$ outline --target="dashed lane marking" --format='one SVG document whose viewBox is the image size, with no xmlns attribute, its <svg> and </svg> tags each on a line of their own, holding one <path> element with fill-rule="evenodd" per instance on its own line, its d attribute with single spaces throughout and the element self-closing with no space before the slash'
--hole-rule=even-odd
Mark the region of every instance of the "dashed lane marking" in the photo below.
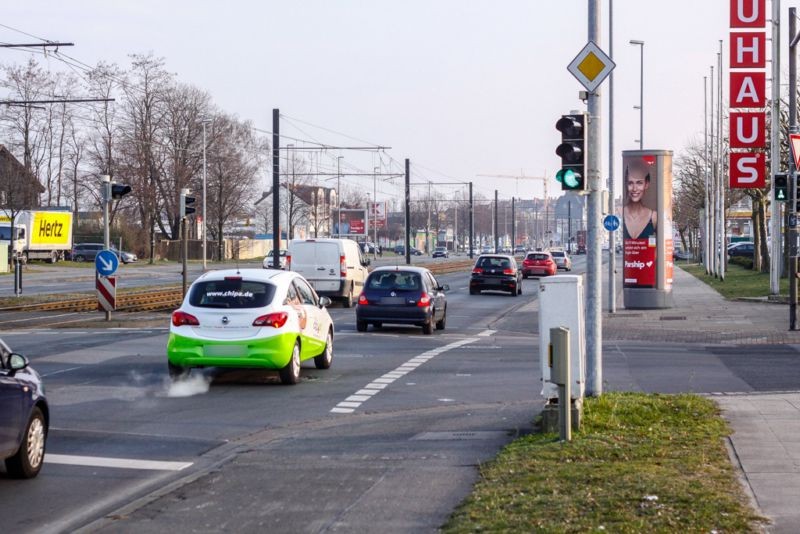
<svg viewBox="0 0 800 534">
<path fill-rule="evenodd" d="M 352 413 L 364 403 L 398 379 L 415 370 L 420 366 L 438 355 L 453 349 L 478 341 L 478 338 L 474 337 L 457 341 L 436 349 L 429 350 L 410 359 L 393 370 L 385 373 L 351 395 L 331 409 L 331 413 Z"/>
<path fill-rule="evenodd" d="M 45 456 L 45 463 L 54 464 L 66 465 L 128 469 L 165 471 L 180 471 L 191 466 L 192 462 L 179 462 L 144 460 L 103 457 L 66 455 L 47 453 Z"/>
</svg>

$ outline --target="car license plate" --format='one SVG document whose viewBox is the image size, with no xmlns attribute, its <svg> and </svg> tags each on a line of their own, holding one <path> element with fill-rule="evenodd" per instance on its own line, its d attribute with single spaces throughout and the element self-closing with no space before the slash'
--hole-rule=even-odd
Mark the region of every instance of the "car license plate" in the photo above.
<svg viewBox="0 0 800 534">
<path fill-rule="evenodd" d="M 204 356 L 209 357 L 242 357 L 246 355 L 245 346 L 235 345 L 212 345 L 208 346 L 204 346 Z"/>
<path fill-rule="evenodd" d="M 405 297 L 382 297 L 380 301 L 381 305 L 402 305 L 406 303 Z"/>
<path fill-rule="evenodd" d="M 501 284 L 501 280 L 497 279 L 490 279 L 486 280 L 486 282 L 487 285 L 499 285 Z"/>
</svg>

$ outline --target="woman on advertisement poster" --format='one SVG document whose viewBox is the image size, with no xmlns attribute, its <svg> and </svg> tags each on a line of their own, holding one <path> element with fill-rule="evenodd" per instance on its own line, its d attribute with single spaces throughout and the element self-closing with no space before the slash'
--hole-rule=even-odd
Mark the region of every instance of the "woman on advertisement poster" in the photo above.
<svg viewBox="0 0 800 534">
<path fill-rule="evenodd" d="M 643 200 L 650 187 L 651 182 L 650 165 L 642 159 L 634 158 L 628 161 L 624 171 L 624 178 L 626 190 L 626 202 L 623 215 L 623 236 L 625 240 L 632 239 L 644 239 L 656 235 L 657 219 L 657 212 L 644 204 Z"/>
</svg>

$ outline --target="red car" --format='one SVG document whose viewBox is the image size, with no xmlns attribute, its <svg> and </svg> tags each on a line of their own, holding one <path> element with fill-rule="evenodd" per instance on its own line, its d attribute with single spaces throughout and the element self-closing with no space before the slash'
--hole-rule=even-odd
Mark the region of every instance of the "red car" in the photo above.
<svg viewBox="0 0 800 534">
<path fill-rule="evenodd" d="M 528 276 L 550 276 L 555 275 L 557 271 L 557 267 L 552 255 L 548 252 L 541 251 L 539 252 L 531 252 L 527 254 L 522 263 L 522 268 L 523 278 L 528 278 Z"/>
</svg>

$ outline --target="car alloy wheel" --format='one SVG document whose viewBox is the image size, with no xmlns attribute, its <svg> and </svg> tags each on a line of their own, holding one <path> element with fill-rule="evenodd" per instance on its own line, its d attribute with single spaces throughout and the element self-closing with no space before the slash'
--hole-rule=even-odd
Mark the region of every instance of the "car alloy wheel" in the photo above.
<svg viewBox="0 0 800 534">
<path fill-rule="evenodd" d="M 7 459 L 5 463 L 9 474 L 16 478 L 33 478 L 38 474 L 42 466 L 45 450 L 46 431 L 45 429 L 44 416 L 38 407 L 33 409 L 32 413 L 25 431 L 22 442 L 19 449 L 15 455 Z"/>
<path fill-rule="evenodd" d="M 294 385 L 299 382 L 300 374 L 300 345 L 299 341 L 296 341 L 293 348 L 290 360 L 284 368 L 279 371 L 281 382 L 285 385 Z"/>
<path fill-rule="evenodd" d="M 328 369 L 331 365 L 333 357 L 333 338 L 332 333 L 333 332 L 329 331 L 327 336 L 325 348 L 324 348 L 323 352 L 318 355 L 314 358 L 315 365 L 317 369 Z"/>
</svg>

